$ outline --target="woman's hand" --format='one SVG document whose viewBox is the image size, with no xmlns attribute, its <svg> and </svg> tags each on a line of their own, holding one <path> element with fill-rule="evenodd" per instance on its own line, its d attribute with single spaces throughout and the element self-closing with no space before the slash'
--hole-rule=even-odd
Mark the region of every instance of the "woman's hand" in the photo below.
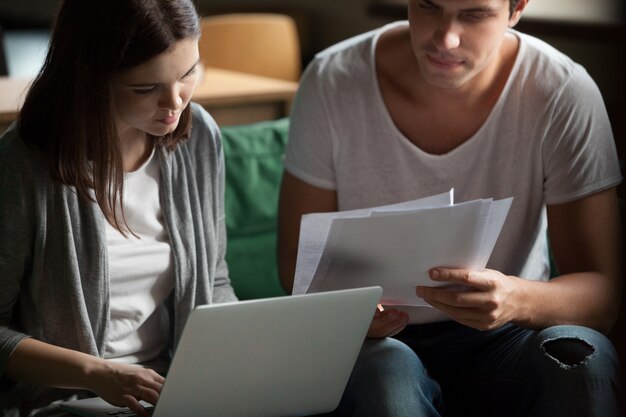
<svg viewBox="0 0 626 417">
<path fill-rule="evenodd" d="M 94 371 L 94 385 L 90 388 L 106 401 L 114 405 L 124 407 L 128 407 L 140 417 L 148 417 L 149 415 L 139 401 L 142 400 L 154 405 L 157 403 L 165 378 L 154 371 L 140 366 L 115 363 L 110 361 L 105 361 L 104 366 L 100 367 Z"/>
<path fill-rule="evenodd" d="M 515 296 L 518 288 L 519 278 L 507 276 L 497 271 L 488 269 L 481 271 L 474 271 L 463 269 L 434 268 L 430 272 L 430 278 L 435 281 L 450 284 L 450 287 L 437 287 L 417 286 L 416 294 L 434 307 L 442 311 L 459 323 L 481 330 L 488 330 L 495 329 L 516 318 L 520 307 L 516 301 Z"/>
<path fill-rule="evenodd" d="M 165 379 L 154 371 L 140 366 L 117 363 L 84 353 L 42 342 L 32 338 L 26 338 L 21 341 L 11 354 L 5 370 L 4 376 L 15 381 L 68 389 L 84 389 L 94 392 L 108 402 L 117 406 L 128 407 L 141 417 L 147 417 L 148 414 L 138 400 L 143 400 L 154 405 L 157 401 Z"/>
<path fill-rule="evenodd" d="M 407 313 L 392 309 L 383 309 L 381 305 L 379 305 L 375 312 L 375 314 L 367 334 L 367 338 L 381 338 L 390 337 L 398 333 L 406 327 L 409 317 Z"/>
</svg>

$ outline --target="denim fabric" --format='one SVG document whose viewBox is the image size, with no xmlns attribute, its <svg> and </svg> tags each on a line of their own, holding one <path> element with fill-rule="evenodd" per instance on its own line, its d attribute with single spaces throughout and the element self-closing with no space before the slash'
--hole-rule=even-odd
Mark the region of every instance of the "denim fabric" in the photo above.
<svg viewBox="0 0 626 417">
<path fill-rule="evenodd" d="M 386 417 L 420 416 L 507 417 L 525 416 L 618 417 L 618 393 L 621 389 L 618 374 L 618 357 L 610 341 L 603 335 L 588 328 L 577 326 L 556 326 L 537 332 L 509 324 L 493 331 L 480 331 L 452 322 L 409 326 L 395 338 L 376 341 L 368 340 L 363 347 L 339 407 L 331 416 Z"/>
</svg>

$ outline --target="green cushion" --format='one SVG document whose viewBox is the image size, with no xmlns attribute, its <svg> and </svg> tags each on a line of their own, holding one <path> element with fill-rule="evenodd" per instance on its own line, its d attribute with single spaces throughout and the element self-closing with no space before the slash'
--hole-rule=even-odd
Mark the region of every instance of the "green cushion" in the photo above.
<svg viewBox="0 0 626 417">
<path fill-rule="evenodd" d="M 278 278 L 276 255 L 277 212 L 279 192 L 283 169 L 283 154 L 287 140 L 289 121 L 285 118 L 277 120 L 245 125 L 221 127 L 226 170 L 225 201 L 225 209 L 227 232 L 227 252 L 226 257 L 233 287 L 239 299 L 249 299 L 285 295 Z"/>
</svg>

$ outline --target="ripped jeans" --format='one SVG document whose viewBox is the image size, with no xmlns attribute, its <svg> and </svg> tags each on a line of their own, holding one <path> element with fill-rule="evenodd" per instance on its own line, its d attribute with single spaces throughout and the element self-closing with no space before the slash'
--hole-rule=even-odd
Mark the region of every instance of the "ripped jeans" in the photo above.
<svg viewBox="0 0 626 417">
<path fill-rule="evenodd" d="M 331 416 L 379 417 L 474 416 L 514 417 L 518 416 L 585 417 L 615 417 L 619 415 L 618 404 L 621 388 L 618 373 L 618 357 L 613 346 L 605 336 L 593 330 L 578 326 L 555 326 L 539 332 L 525 329 L 509 324 L 492 331 L 479 331 L 450 321 L 423 325 L 411 325 L 393 339 L 367 340 L 362 349 L 339 407 Z"/>
</svg>

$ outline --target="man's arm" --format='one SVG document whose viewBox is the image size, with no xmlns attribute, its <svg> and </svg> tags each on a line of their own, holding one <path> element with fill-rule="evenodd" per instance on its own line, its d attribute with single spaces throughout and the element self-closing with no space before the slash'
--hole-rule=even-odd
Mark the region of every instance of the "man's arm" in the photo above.
<svg viewBox="0 0 626 417">
<path fill-rule="evenodd" d="M 282 181 L 279 203 L 278 236 L 278 256 L 279 276 L 283 287 L 289 294 L 293 287 L 299 239 L 300 222 L 302 215 L 309 213 L 337 211 L 337 195 L 335 190 L 328 190 L 313 186 L 285 172 Z M 408 314 L 391 309 L 383 311 L 376 311 L 368 333 L 368 337 L 379 338 L 394 335 L 404 328 L 408 322 Z"/>
<path fill-rule="evenodd" d="M 570 203 L 549 206 L 547 211 L 550 242 L 561 275 L 547 282 L 532 281 L 505 275 L 493 270 L 475 271 L 437 268 L 431 271 L 431 278 L 437 281 L 469 285 L 472 291 L 451 291 L 440 288 L 418 287 L 417 294 L 435 307 L 447 313 L 454 319 L 469 326 L 485 330 L 499 327 L 509 321 L 530 328 L 542 328 L 562 324 L 573 324 L 585 326 L 607 333 L 618 315 L 622 282 L 619 256 L 621 252 L 620 221 L 615 189 L 612 188 Z"/>
<path fill-rule="evenodd" d="M 536 321 L 541 327 L 562 322 L 585 325 L 607 333 L 619 314 L 621 288 L 623 284 L 620 257 L 622 250 L 620 215 L 615 189 L 612 188 L 571 203 L 549 206 L 547 210 L 550 241 L 560 276 L 550 281 L 552 305 L 537 305 L 536 310 L 540 315 Z"/>
<path fill-rule="evenodd" d="M 337 195 L 335 190 L 324 189 L 310 185 L 285 171 L 282 181 L 279 201 L 278 220 L 278 243 L 277 247 L 279 276 L 282 286 L 290 294 L 294 283 L 301 217 L 305 214 L 319 212 L 330 212 L 337 211 Z"/>
</svg>

